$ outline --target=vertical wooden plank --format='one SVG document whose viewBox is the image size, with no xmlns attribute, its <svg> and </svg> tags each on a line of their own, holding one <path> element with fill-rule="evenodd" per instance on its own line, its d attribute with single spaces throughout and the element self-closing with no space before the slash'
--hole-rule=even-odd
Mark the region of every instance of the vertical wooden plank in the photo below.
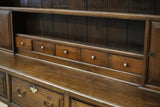
<svg viewBox="0 0 160 107">
<path fill-rule="evenodd" d="M 112 19 L 108 19 L 108 46 L 116 48 L 121 48 L 126 49 L 127 37 L 127 22 L 126 20 Z"/>
<path fill-rule="evenodd" d="M 160 15 L 160 0 L 156 0 L 156 14 L 159 15 Z"/>
<path fill-rule="evenodd" d="M 160 22 L 153 22 L 152 25 L 152 32 L 151 36 L 150 49 L 150 53 L 151 53 L 149 57 L 149 64 L 148 79 L 148 84 L 154 85 L 155 86 L 160 87 Z"/>
<path fill-rule="evenodd" d="M 107 43 L 106 41 L 107 39 L 107 19 L 101 18 L 95 18 L 89 17 L 88 20 L 88 42 L 95 44 L 104 45 L 108 44 Z"/>
<path fill-rule="evenodd" d="M 26 13 L 26 15 L 25 19 L 26 17 L 25 21 L 25 25 L 26 25 L 25 29 L 25 33 L 28 34 L 32 34 L 41 35 L 43 31 L 42 28 L 42 24 L 41 20 L 42 22 L 42 18 L 41 14 L 38 14 Z"/>
<path fill-rule="evenodd" d="M 128 12 L 128 0 L 108 0 L 108 11 L 117 12 Z"/>
<path fill-rule="evenodd" d="M 140 13 L 151 14 L 155 14 L 155 0 L 129 0 L 129 12 L 134 13 Z"/>
<path fill-rule="evenodd" d="M 53 0 L 41 0 L 41 7 L 44 8 L 51 8 L 52 6 L 52 2 L 51 1 Z"/>
<path fill-rule="evenodd" d="M 52 7 L 55 8 L 61 8 L 65 9 L 68 8 L 68 0 L 52 0 Z M 75 1 L 77 0 L 73 0 Z"/>
<path fill-rule="evenodd" d="M 20 1 L 20 5 L 21 7 L 27 7 L 28 6 L 28 0 L 19 0 Z M 15 2 L 15 0 L 14 1 Z M 17 0 L 18 1 L 18 0 Z"/>
<path fill-rule="evenodd" d="M 149 53 L 150 41 L 150 31 L 151 27 L 150 29 L 151 24 L 150 20 L 146 20 L 145 33 L 144 49 L 144 72 L 143 70 L 142 75 L 141 86 L 145 86 L 145 85 L 147 81 L 147 73 L 148 75 L 147 71 L 148 73 L 148 69 L 149 61 L 148 63 L 149 59 L 148 54 Z"/>
<path fill-rule="evenodd" d="M 144 43 L 145 29 L 145 22 L 141 21 L 128 21 L 128 42 L 127 47 L 128 45 L 128 50 L 132 50 L 139 51 L 143 53 L 144 47 Z"/>
<path fill-rule="evenodd" d="M 28 7 L 41 7 L 41 0 L 28 0 Z"/>
<path fill-rule="evenodd" d="M 69 32 L 69 38 L 72 40 L 79 41 L 83 41 L 81 42 L 87 41 L 86 25 L 86 17 L 73 16 L 69 16 L 69 30 L 68 28 Z"/>
<path fill-rule="evenodd" d="M 86 0 L 68 0 L 68 4 L 70 9 L 81 10 L 86 10 Z"/>
<path fill-rule="evenodd" d="M 12 88 L 11 83 L 11 78 L 8 73 L 6 73 L 6 77 L 7 89 L 7 96 L 8 102 L 11 102 L 11 97 L 12 99 L 11 92 Z"/>
<path fill-rule="evenodd" d="M 52 15 L 48 14 L 42 14 L 42 21 L 43 31 L 43 35 L 44 35 L 48 36 L 53 35 L 53 20 Z"/>
<path fill-rule="evenodd" d="M 67 38 L 68 36 L 68 16 L 62 15 L 53 15 L 53 30 L 52 28 L 54 35 L 55 36 L 61 38 Z"/>
<path fill-rule="evenodd" d="M 87 9 L 91 11 L 107 11 L 108 5 L 108 0 L 87 0 Z"/>
</svg>

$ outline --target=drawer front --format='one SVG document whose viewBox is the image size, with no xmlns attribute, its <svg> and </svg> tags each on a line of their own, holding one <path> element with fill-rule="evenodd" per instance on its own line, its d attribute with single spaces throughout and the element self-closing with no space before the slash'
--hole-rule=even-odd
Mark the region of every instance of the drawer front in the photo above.
<svg viewBox="0 0 160 107">
<path fill-rule="evenodd" d="M 142 74 L 143 66 L 143 61 L 141 60 L 129 58 L 115 55 L 111 55 L 110 58 L 110 66 L 112 69 L 116 69 L 119 70 L 133 73 L 138 74 Z"/>
<path fill-rule="evenodd" d="M 90 105 L 89 105 L 85 103 L 80 102 L 72 99 L 71 102 L 71 107 L 95 107 Z"/>
<path fill-rule="evenodd" d="M 13 102 L 21 106 L 28 107 L 63 107 L 63 96 L 61 95 L 47 90 L 31 84 L 17 79 L 15 78 L 13 78 L 12 83 L 12 96 Z"/>
<path fill-rule="evenodd" d="M 49 54 L 53 55 L 54 53 L 54 44 L 53 43 L 49 43 L 40 41 L 33 41 L 33 50 L 36 51 L 43 53 Z"/>
<path fill-rule="evenodd" d="M 6 94 L 7 91 L 6 86 L 6 82 L 5 73 L 0 72 L 0 96 L 7 98 L 6 97 L 7 92 Z"/>
<path fill-rule="evenodd" d="M 103 66 L 107 66 L 108 59 L 108 55 L 106 53 L 94 51 L 85 49 L 82 49 L 81 52 L 81 61 L 89 63 Z"/>
<path fill-rule="evenodd" d="M 17 48 L 21 48 L 29 50 L 32 50 L 32 40 L 30 39 L 28 39 L 20 37 L 16 37 L 16 46 Z"/>
<path fill-rule="evenodd" d="M 68 47 L 69 46 L 56 45 L 56 56 L 58 56 L 70 59 L 77 60 L 79 59 L 79 53 L 78 55 L 79 51 L 78 53 L 79 49 L 78 48 Z"/>
</svg>

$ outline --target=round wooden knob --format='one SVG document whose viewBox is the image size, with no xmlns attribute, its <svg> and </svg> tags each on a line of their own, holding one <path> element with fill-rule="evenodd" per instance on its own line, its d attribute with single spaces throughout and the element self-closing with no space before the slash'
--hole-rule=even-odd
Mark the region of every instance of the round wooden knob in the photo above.
<svg viewBox="0 0 160 107">
<path fill-rule="evenodd" d="M 42 46 L 39 48 L 43 49 L 46 47 Z"/>
<path fill-rule="evenodd" d="M 66 50 L 63 52 L 66 54 L 68 54 L 68 51 Z"/>
<path fill-rule="evenodd" d="M 123 65 L 124 67 L 128 67 L 128 63 L 124 63 Z"/>
<path fill-rule="evenodd" d="M 91 56 L 91 59 L 96 59 L 96 57 L 95 56 Z"/>
<path fill-rule="evenodd" d="M 24 45 L 24 42 L 19 43 L 22 45 Z"/>
</svg>

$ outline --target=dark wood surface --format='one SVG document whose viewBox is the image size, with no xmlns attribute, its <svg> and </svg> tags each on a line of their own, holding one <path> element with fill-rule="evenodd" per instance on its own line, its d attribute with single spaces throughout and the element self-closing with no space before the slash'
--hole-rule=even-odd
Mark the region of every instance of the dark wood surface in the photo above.
<svg viewBox="0 0 160 107">
<path fill-rule="evenodd" d="M 47 85 L 56 87 L 72 93 L 76 93 L 83 96 L 88 95 L 84 97 L 89 97 L 101 101 L 106 104 L 117 104 L 123 106 L 153 106 L 160 106 L 159 100 L 160 96 L 158 93 L 151 92 L 139 89 L 138 87 L 121 82 L 114 80 L 110 78 L 101 77 L 97 75 L 88 73 L 89 72 L 82 72 L 78 70 L 76 70 L 72 68 L 67 68 L 63 66 L 51 64 L 51 63 L 42 62 L 38 60 L 30 59 L 23 57 L 15 55 L 15 56 L 3 53 L 0 54 L 0 59 L 4 61 L 0 63 L 0 67 L 1 69 L 5 69 L 10 71 L 8 73 L 14 76 L 15 75 L 21 78 L 25 79 L 25 77 L 29 78 L 29 79 L 38 81 L 46 84 L 46 86 L 48 82 L 49 84 Z"/>
<path fill-rule="evenodd" d="M 0 42 L 0 47 L 7 48 L 8 49 L 12 49 L 12 41 L 11 30 L 10 26 L 11 22 L 10 18 L 11 16 L 10 17 L 10 12 L 6 10 L 7 11 L 3 10 L 0 10 L 0 39 L 1 37 Z"/>
<path fill-rule="evenodd" d="M 159 26 L 160 28 L 160 23 L 158 22 L 153 22 L 152 25 L 152 30 L 151 41 L 150 50 L 149 65 L 149 69 L 148 82 L 149 84 L 157 86 L 160 86 L 160 77 L 159 79 L 160 73 L 160 65 L 159 67 L 160 63 L 159 61 L 160 59 L 160 53 L 159 55 L 160 51 L 160 30 Z"/>
<path fill-rule="evenodd" d="M 122 0 L 2 0 L 1 2 L 1 6 L 8 6 L 13 7 L 11 6 L 20 7 L 30 7 L 53 8 L 61 8 L 66 9 L 66 8 L 70 9 L 81 10 L 87 10 L 102 11 L 119 12 L 124 12 L 129 13 L 127 12 L 136 13 L 154 14 L 158 14 L 160 13 L 156 11 L 159 7 L 157 4 L 159 3 L 158 0 Z"/>
<path fill-rule="evenodd" d="M 7 92 L 6 88 L 7 90 L 6 85 L 6 78 L 5 73 L 1 72 L 0 73 L 0 96 L 4 97 L 5 98 L 7 97 L 7 93 L 6 90 Z"/>
</svg>

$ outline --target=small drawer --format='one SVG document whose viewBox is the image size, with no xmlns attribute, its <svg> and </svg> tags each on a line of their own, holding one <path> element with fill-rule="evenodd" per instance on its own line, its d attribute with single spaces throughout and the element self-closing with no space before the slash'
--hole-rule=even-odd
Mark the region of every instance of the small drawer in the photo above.
<svg viewBox="0 0 160 107">
<path fill-rule="evenodd" d="M 14 78 L 12 80 L 12 101 L 17 104 L 21 106 L 28 107 L 63 107 L 63 95 L 56 93 L 50 91 L 34 85 L 24 81 Z"/>
<path fill-rule="evenodd" d="M 81 61 L 93 64 L 103 66 L 107 66 L 108 58 L 108 57 L 107 53 L 100 52 L 84 49 L 82 49 L 81 52 Z"/>
<path fill-rule="evenodd" d="M 94 107 L 94 106 L 81 102 L 77 101 L 73 99 L 71 101 L 71 107 Z"/>
<path fill-rule="evenodd" d="M 30 39 L 20 37 L 16 37 L 16 46 L 17 48 L 21 48 L 29 50 L 32 50 L 32 40 Z"/>
<path fill-rule="evenodd" d="M 54 53 L 54 44 L 53 43 L 49 43 L 40 41 L 35 41 L 37 40 L 33 41 L 33 50 L 36 51 L 43 53 L 49 54 L 53 55 Z"/>
<path fill-rule="evenodd" d="M 112 69 L 116 69 L 119 70 L 133 73 L 138 74 L 142 74 L 143 66 L 143 61 L 138 59 L 129 58 L 115 55 L 110 55 L 110 64 L 109 64 Z"/>
<path fill-rule="evenodd" d="M 70 59 L 77 60 L 79 59 L 79 55 L 78 52 L 79 54 L 79 49 L 78 48 L 68 47 L 69 46 L 56 45 L 56 56 L 58 56 Z"/>
</svg>

